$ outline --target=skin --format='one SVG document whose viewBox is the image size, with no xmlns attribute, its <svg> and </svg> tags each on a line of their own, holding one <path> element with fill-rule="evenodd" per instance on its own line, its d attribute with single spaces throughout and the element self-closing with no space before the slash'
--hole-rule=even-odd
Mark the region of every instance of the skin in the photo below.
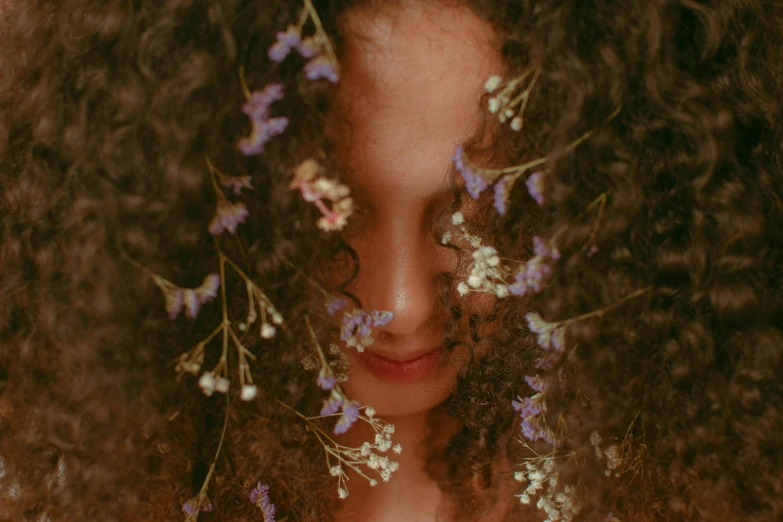
<svg viewBox="0 0 783 522">
<path fill-rule="evenodd" d="M 484 120 L 480 103 L 485 79 L 504 70 L 492 27 L 463 6 L 397 3 L 392 6 L 355 8 L 342 19 L 345 42 L 333 130 L 338 157 L 346 171 L 361 213 L 353 218 L 346 237 L 359 256 L 361 272 L 350 290 L 359 297 L 365 308 L 392 310 L 396 315 L 385 329 L 374 332 L 375 343 L 367 350 L 401 359 L 442 344 L 445 316 L 436 279 L 439 273 L 456 269 L 456 256 L 432 237 L 433 216 L 452 200 L 447 184 L 454 148 L 475 134 Z M 394 439 L 406 449 L 397 457 L 401 467 L 389 483 L 371 489 L 359 476 L 350 481 L 350 495 L 342 504 L 337 520 L 386 521 L 433 521 L 441 495 L 436 483 L 424 470 L 425 451 L 421 442 L 445 441 L 457 426 L 448 418 L 435 423 L 438 433 L 428 433 L 428 413 L 444 401 L 455 387 L 457 370 L 467 353 L 458 350 L 430 376 L 416 383 L 385 383 L 357 364 L 354 349 L 345 349 L 351 363 L 351 377 L 344 387 L 350 397 L 373 407 L 397 428 Z M 356 425 L 345 438 L 359 443 L 371 436 Z"/>
</svg>

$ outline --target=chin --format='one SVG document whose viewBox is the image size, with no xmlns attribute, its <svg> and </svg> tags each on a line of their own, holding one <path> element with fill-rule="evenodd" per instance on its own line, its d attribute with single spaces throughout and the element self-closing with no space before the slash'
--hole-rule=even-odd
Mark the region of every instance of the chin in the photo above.
<svg viewBox="0 0 783 522">
<path fill-rule="evenodd" d="M 351 351 L 348 355 L 351 366 L 351 373 L 348 381 L 343 384 L 343 388 L 351 399 L 358 401 L 362 404 L 372 406 L 379 415 L 387 418 L 419 414 L 430 410 L 444 402 L 455 388 L 459 366 L 453 357 L 446 358 L 440 353 L 436 364 L 429 361 L 418 362 L 419 367 L 407 368 L 374 359 L 371 353 L 364 355 Z M 433 367 L 428 371 L 421 367 L 426 364 Z"/>
</svg>

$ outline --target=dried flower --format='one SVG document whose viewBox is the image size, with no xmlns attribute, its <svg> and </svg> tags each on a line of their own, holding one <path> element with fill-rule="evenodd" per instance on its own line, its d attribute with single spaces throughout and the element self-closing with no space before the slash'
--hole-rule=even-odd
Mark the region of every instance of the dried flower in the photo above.
<svg viewBox="0 0 783 522">
<path fill-rule="evenodd" d="M 188 515 L 195 515 L 199 512 L 209 512 L 213 510 L 213 506 L 207 495 L 203 492 L 185 502 L 181 507 L 182 512 Z"/>
<path fill-rule="evenodd" d="M 328 315 L 333 316 L 339 311 L 345 308 L 349 303 L 348 299 L 340 297 L 334 297 L 327 301 L 326 307 Z"/>
<path fill-rule="evenodd" d="M 274 83 L 266 86 L 263 91 L 253 91 L 241 110 L 251 119 L 252 126 L 250 135 L 241 139 L 237 146 L 243 154 L 250 156 L 263 153 L 265 145 L 271 138 L 280 134 L 286 129 L 289 122 L 287 118 L 283 117 L 270 118 L 268 112 L 272 102 L 283 100 L 283 90 L 282 85 Z"/>
<path fill-rule="evenodd" d="M 250 384 L 246 384 L 242 386 L 240 393 L 240 397 L 242 401 L 251 401 L 256 397 L 258 393 L 258 389 L 256 385 Z"/>
<path fill-rule="evenodd" d="M 346 433 L 359 417 L 359 408 L 360 404 L 356 401 L 348 400 L 344 400 L 342 407 L 342 414 L 338 420 L 333 430 L 336 435 L 338 435 Z"/>
<path fill-rule="evenodd" d="M 271 503 L 269 496 L 269 486 L 259 482 L 256 487 L 249 494 L 250 502 L 261 510 L 264 522 L 276 522 L 274 517 L 276 510 L 275 505 Z"/>
<path fill-rule="evenodd" d="M 324 402 L 319 414 L 322 416 L 335 414 L 339 410 L 343 403 L 344 397 L 342 393 L 337 389 L 333 388 L 328 398 Z"/>
<path fill-rule="evenodd" d="M 529 176 L 526 182 L 529 194 L 533 197 L 539 205 L 544 204 L 545 179 L 545 175 L 541 172 L 535 172 Z"/>
<path fill-rule="evenodd" d="M 311 80 L 315 80 L 323 78 L 333 83 L 337 83 L 339 80 L 339 76 L 337 72 L 337 67 L 335 62 L 326 56 L 319 56 L 312 59 L 306 64 L 304 69 L 306 77 Z"/>
<path fill-rule="evenodd" d="M 297 27 L 293 25 L 288 25 L 286 32 L 278 31 L 276 35 L 277 41 L 268 49 L 268 55 L 271 60 L 277 62 L 281 62 L 288 55 L 292 48 L 296 48 L 301 43 L 301 35 Z"/>
<path fill-rule="evenodd" d="M 340 339 L 345 342 L 348 347 L 355 347 L 359 352 L 363 352 L 365 347 L 373 344 L 372 332 L 372 328 L 386 326 L 393 318 L 395 313 L 387 311 L 373 310 L 369 312 L 356 308 L 351 312 L 345 312 L 342 319 Z"/>
<path fill-rule="evenodd" d="M 246 175 L 237 177 L 229 176 L 221 176 L 219 180 L 221 185 L 232 190 L 235 195 L 240 195 L 243 188 L 245 189 L 251 190 L 253 187 L 251 183 L 251 177 Z"/>
<path fill-rule="evenodd" d="M 478 199 L 481 193 L 487 189 L 488 185 L 486 180 L 479 174 L 473 171 L 469 165 L 465 163 L 463 147 L 460 144 L 452 157 L 456 169 L 462 176 L 465 182 L 467 191 L 473 199 Z"/>
<path fill-rule="evenodd" d="M 331 390 L 336 384 L 337 380 L 329 367 L 327 366 L 321 368 L 319 375 L 317 379 L 317 383 L 322 389 L 327 390 Z"/>
<path fill-rule="evenodd" d="M 492 93 L 500 86 L 502 82 L 502 77 L 495 75 L 489 77 L 484 86 L 487 93 Z"/>
<path fill-rule="evenodd" d="M 232 234 L 236 232 L 238 225 L 245 221 L 249 214 L 246 206 L 242 203 L 233 203 L 223 198 L 219 198 L 217 204 L 216 213 L 209 225 L 209 233 L 215 236 L 219 235 L 225 230 Z"/>
<path fill-rule="evenodd" d="M 353 212 L 353 200 L 349 197 L 350 189 L 346 186 L 336 181 L 318 175 L 319 165 L 314 159 L 308 159 L 296 167 L 293 180 L 289 186 L 292 190 L 297 188 L 305 201 L 314 203 L 323 216 L 317 223 L 318 227 L 325 231 L 341 230 L 347 224 L 347 220 Z M 331 209 L 324 201 L 331 201 Z"/>
<path fill-rule="evenodd" d="M 500 215 L 505 215 L 507 211 L 507 201 L 509 196 L 508 181 L 506 177 L 502 177 L 494 186 L 494 206 Z"/>
</svg>

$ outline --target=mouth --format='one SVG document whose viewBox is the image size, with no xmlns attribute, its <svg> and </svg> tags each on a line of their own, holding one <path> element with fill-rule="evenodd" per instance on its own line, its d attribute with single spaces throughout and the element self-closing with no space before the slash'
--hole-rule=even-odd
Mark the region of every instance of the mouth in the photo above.
<svg viewBox="0 0 783 522">
<path fill-rule="evenodd" d="M 394 354 L 383 355 L 367 351 L 356 354 L 360 364 L 373 375 L 380 380 L 396 383 L 411 383 L 420 381 L 432 374 L 442 360 L 444 352 L 442 346 L 401 356 Z"/>
</svg>

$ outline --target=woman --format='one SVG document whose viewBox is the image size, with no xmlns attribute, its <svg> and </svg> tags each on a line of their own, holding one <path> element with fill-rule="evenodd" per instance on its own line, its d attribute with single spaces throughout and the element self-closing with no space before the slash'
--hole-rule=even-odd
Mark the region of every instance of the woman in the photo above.
<svg viewBox="0 0 783 522">
<path fill-rule="evenodd" d="M 781 12 L 774 4 L 748 1 L 599 3 L 569 2 L 111 2 L 6 2 L 3 7 L 0 167 L 3 181 L 2 222 L 0 517 L 9 520 L 561 520 L 774 520 L 780 517 L 783 341 L 781 286 Z"/>
</svg>

